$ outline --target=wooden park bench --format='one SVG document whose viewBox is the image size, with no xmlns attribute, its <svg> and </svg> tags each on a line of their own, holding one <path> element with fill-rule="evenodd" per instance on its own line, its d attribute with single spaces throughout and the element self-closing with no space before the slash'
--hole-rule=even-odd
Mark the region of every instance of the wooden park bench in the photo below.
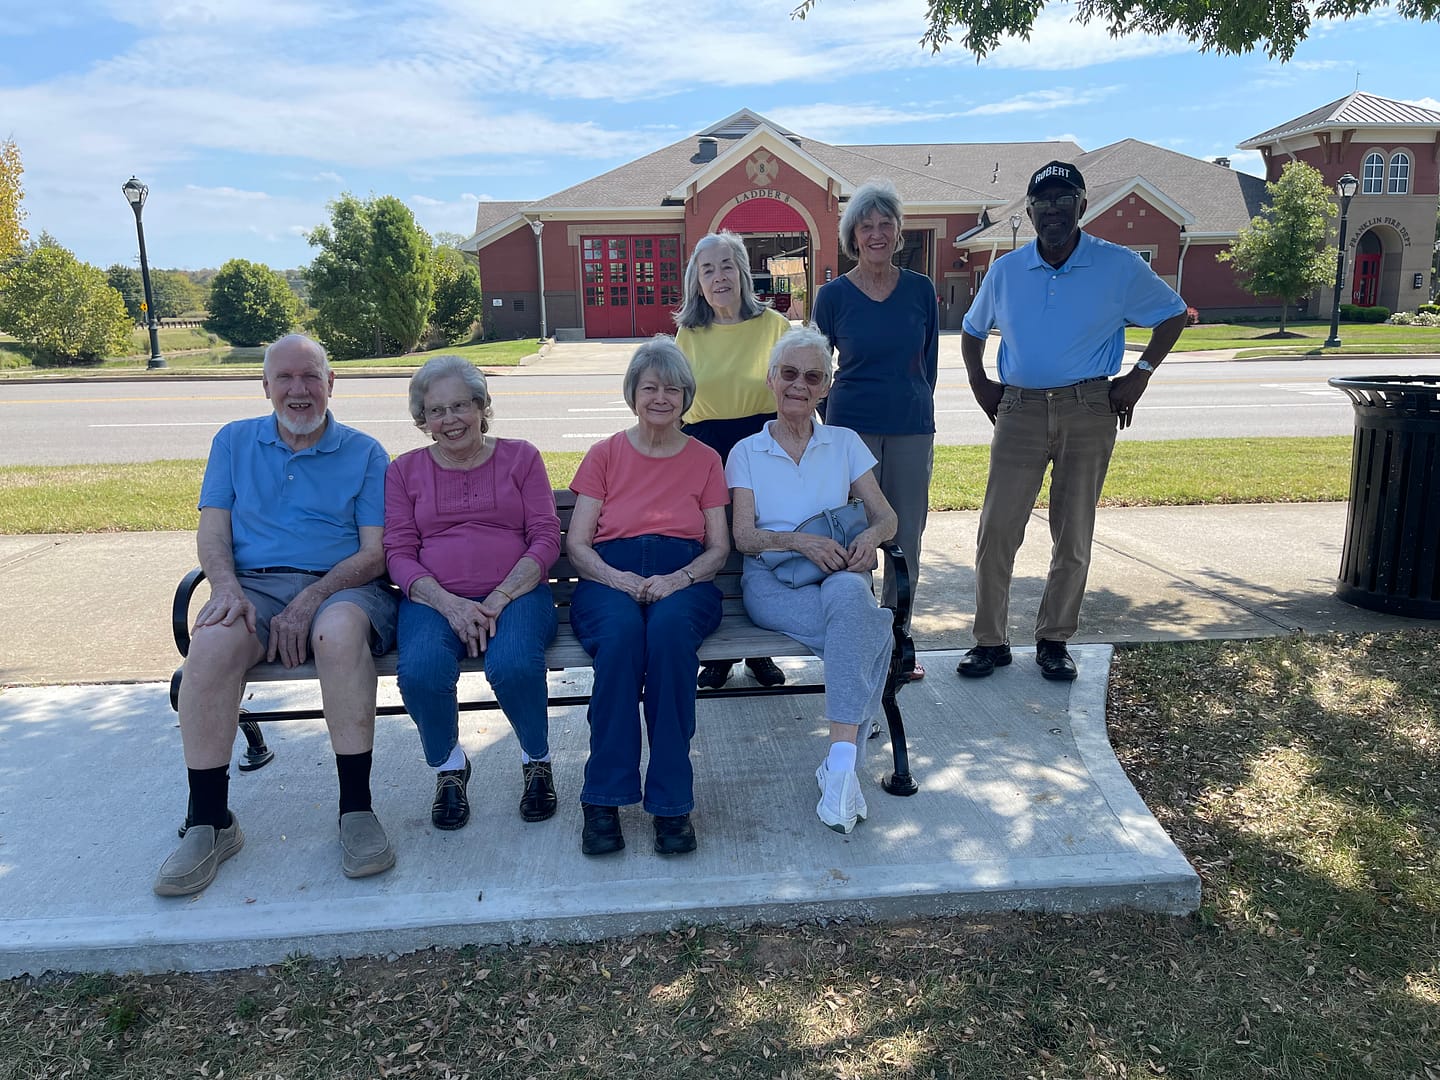
<svg viewBox="0 0 1440 1080">
<path fill-rule="evenodd" d="M 891 795 L 909 796 L 919 789 L 910 773 L 903 723 L 896 697 L 914 663 L 914 645 L 904 629 L 912 598 L 907 567 L 897 544 L 882 544 L 886 575 L 895 575 L 897 600 L 893 621 L 894 646 L 882 700 L 892 747 L 895 771 L 881 783 Z M 714 582 L 723 594 L 723 617 L 718 629 L 704 641 L 699 653 L 700 662 L 747 657 L 811 657 L 810 650 L 782 633 L 759 628 L 745 615 L 740 584 L 744 556 L 733 550 Z M 579 578 L 563 554 L 551 571 L 548 579 L 556 602 L 559 627 L 545 658 L 549 670 L 592 667 L 591 658 L 581 646 L 569 624 L 570 599 Z M 323 718 L 323 710 L 312 708 L 254 711 L 240 709 L 240 729 L 248 743 L 239 770 L 248 772 L 263 767 L 275 756 L 265 743 L 259 724 L 270 721 Z M 182 657 L 188 655 L 190 640 L 190 610 L 196 589 L 205 577 L 198 567 L 187 574 L 177 587 L 172 608 L 173 638 Z M 733 685 L 698 692 L 698 699 L 823 693 L 823 683 L 792 683 L 789 677 L 783 686 Z M 317 679 L 313 660 L 289 669 L 278 662 L 261 662 L 248 670 L 246 683 L 285 682 Z M 563 533 L 568 530 L 576 496 L 568 490 L 556 490 L 555 496 Z M 378 675 L 394 677 L 396 670 L 396 652 L 374 658 Z M 588 705 L 589 695 L 562 694 L 549 697 L 550 706 Z M 460 700 L 460 711 L 499 708 L 494 699 Z M 170 694 L 171 707 L 177 711 L 183 664 L 172 676 Z M 461 672 L 484 672 L 484 655 L 461 661 Z M 377 706 L 376 715 L 407 715 L 403 705 Z M 878 735 L 878 721 L 869 737 Z"/>
</svg>

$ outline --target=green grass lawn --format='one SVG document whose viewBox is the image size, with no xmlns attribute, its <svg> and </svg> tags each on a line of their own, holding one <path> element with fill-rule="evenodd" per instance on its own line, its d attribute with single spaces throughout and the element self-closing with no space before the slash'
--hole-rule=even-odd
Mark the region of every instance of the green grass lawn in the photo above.
<svg viewBox="0 0 1440 1080">
<path fill-rule="evenodd" d="M 334 1080 L 379 1076 L 639 1080 L 787 1080 L 1165 1078 L 1200 1080 L 1431 1080 L 1440 1074 L 1440 868 L 1440 631 L 1387 634 L 1146 645 L 1116 653 L 1105 708 L 1112 744 L 1142 797 L 1197 870 L 1203 887 L 1199 914 L 1177 918 L 1121 912 L 1079 916 L 1013 914 L 881 924 L 848 921 L 746 929 L 698 928 L 595 943 L 430 950 L 392 960 L 318 961 L 301 956 L 263 969 L 199 975 L 49 977 L 0 983 L 0 1078 L 277 1077 Z M 573 859 L 576 824 L 544 858 Z M 883 815 L 904 814 L 903 800 L 890 800 Z"/>
<path fill-rule="evenodd" d="M 159 344 L 168 364 L 165 374 L 178 375 L 223 371 L 244 374 L 258 373 L 263 352 L 262 348 L 235 348 L 200 328 L 159 330 Z M 132 355 L 87 365 L 57 365 L 10 338 L 0 336 L 0 376 L 63 372 L 67 374 L 138 371 L 146 370 L 150 352 L 148 330 L 138 327 L 131 335 Z M 423 353 L 332 362 L 336 372 L 391 368 L 414 369 L 431 356 L 446 353 L 461 355 L 482 367 L 517 366 L 524 357 L 537 353 L 540 342 L 533 340 L 487 342 L 471 345 L 446 347 Z"/>
<path fill-rule="evenodd" d="M 1329 322 L 1289 322 L 1286 333 L 1297 336 L 1273 338 L 1280 325 L 1277 321 L 1260 323 L 1211 324 L 1185 328 L 1175 348 L 1179 351 L 1197 351 L 1227 349 L 1256 350 L 1256 354 L 1311 353 L 1321 349 L 1329 334 Z M 1343 351 L 1388 352 L 1440 351 L 1440 328 L 1361 323 L 1341 323 L 1339 331 Z M 1126 343 L 1143 345 L 1149 342 L 1151 330 L 1132 327 L 1126 330 Z"/>
<path fill-rule="evenodd" d="M 1259 438 L 1148 442 L 1120 440 L 1115 452 L 1101 505 L 1128 506 L 1344 500 L 1348 494 L 1351 439 L 1347 436 L 1315 438 Z M 195 529 L 199 518 L 195 506 L 205 463 L 197 460 L 130 464 L 0 468 L 0 534 L 32 534 Z M 978 509 L 983 498 L 989 449 L 982 447 L 936 447 L 931 494 L 931 510 Z M 578 451 L 544 454 L 553 487 L 567 487 L 584 453 Z M 1041 492 L 1041 505 L 1046 505 L 1048 487 Z"/>
</svg>

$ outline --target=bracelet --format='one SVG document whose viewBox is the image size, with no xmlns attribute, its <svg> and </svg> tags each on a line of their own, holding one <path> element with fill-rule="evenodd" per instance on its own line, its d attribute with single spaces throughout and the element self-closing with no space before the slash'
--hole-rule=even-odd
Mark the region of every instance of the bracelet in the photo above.
<svg viewBox="0 0 1440 1080">
<path fill-rule="evenodd" d="M 691 585 L 695 584 L 696 580 L 695 577 L 688 567 L 682 567 L 681 570 L 687 577 Z"/>
<path fill-rule="evenodd" d="M 514 597 L 510 594 L 497 586 L 491 592 L 497 592 L 506 598 L 507 602 L 513 602 Z"/>
</svg>

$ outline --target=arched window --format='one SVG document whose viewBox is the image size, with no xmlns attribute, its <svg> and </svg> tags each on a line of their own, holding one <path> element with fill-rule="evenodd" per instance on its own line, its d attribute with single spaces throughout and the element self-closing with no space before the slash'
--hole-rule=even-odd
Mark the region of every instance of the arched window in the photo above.
<svg viewBox="0 0 1440 1080">
<path fill-rule="evenodd" d="M 1411 161 L 1409 155 L 1404 152 L 1396 152 L 1390 160 L 1389 179 L 1389 194 L 1408 194 Z"/>
<path fill-rule="evenodd" d="M 1372 152 L 1364 158 L 1362 194 L 1381 194 L 1384 190 L 1384 171 L 1385 165 L 1383 156 L 1378 152 Z"/>
</svg>

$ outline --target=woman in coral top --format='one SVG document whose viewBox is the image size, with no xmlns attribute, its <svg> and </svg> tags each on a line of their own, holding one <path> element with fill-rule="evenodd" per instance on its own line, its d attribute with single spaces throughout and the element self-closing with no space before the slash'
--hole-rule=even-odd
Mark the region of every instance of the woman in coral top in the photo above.
<svg viewBox="0 0 1440 1080">
<path fill-rule="evenodd" d="M 569 558 L 580 578 L 571 601 L 571 627 L 593 660 L 594 678 L 589 714 L 590 749 L 581 796 L 584 823 L 581 847 L 587 856 L 615 852 L 625 847 L 618 807 L 641 802 L 654 819 L 654 849 L 664 855 L 694 851 L 693 776 L 689 750 L 695 727 L 697 649 L 721 621 L 721 592 L 711 583 L 730 551 L 725 509 L 729 499 L 720 458 L 713 450 L 680 431 L 681 417 L 692 405 L 696 385 L 690 366 L 671 338 L 660 335 L 638 348 L 624 377 L 623 393 L 638 423 L 590 448 L 571 485 L 577 499 L 566 541 Z M 642 783 L 640 770 L 641 736 L 636 707 L 642 706 L 651 757 Z"/>
<path fill-rule="evenodd" d="M 560 528 L 549 478 L 537 449 L 525 440 L 496 438 L 489 434 L 490 398 L 484 375 L 461 356 L 436 356 L 411 377 L 409 407 L 417 426 L 429 434 L 433 445 L 403 454 L 391 463 L 386 474 L 384 544 L 390 577 L 402 592 L 398 628 L 397 682 L 406 707 L 418 728 L 427 761 L 437 772 L 431 824 L 444 831 L 462 828 L 469 820 L 468 783 L 472 768 L 459 739 L 456 690 L 460 657 L 485 654 L 485 674 L 520 743 L 523 789 L 519 807 L 522 818 L 533 823 L 553 816 L 557 802 L 550 761 L 544 652 L 556 632 L 556 615 L 547 576 L 560 554 Z"/>
</svg>

